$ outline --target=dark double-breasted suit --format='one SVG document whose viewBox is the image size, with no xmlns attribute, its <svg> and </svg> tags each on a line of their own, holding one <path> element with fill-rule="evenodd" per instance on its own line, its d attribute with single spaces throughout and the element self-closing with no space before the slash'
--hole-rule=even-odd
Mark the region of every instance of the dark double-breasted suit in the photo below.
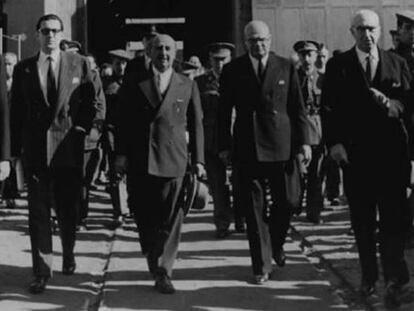
<svg viewBox="0 0 414 311">
<path fill-rule="evenodd" d="M 50 225 L 50 209 L 53 205 L 56 209 L 61 232 L 64 264 L 74 260 L 73 252 L 75 241 L 75 231 L 80 197 L 84 146 L 84 135 L 90 130 L 93 121 L 104 117 L 97 108 L 96 92 L 92 80 L 91 72 L 86 58 L 72 53 L 61 52 L 59 75 L 57 79 L 57 102 L 53 106 L 48 103 L 46 94 L 42 91 L 37 63 L 39 55 L 26 59 L 17 64 L 14 71 L 11 100 L 12 153 L 16 156 L 21 156 L 28 176 L 29 224 L 32 247 L 34 275 L 47 277 L 52 275 L 52 237 Z"/>
<path fill-rule="evenodd" d="M 153 274 L 166 273 L 171 276 L 172 266 L 178 247 L 180 227 L 183 217 L 183 213 L 176 203 L 182 180 L 191 156 L 191 164 L 204 163 L 204 149 L 202 115 L 202 110 L 197 86 L 195 82 L 173 71 L 168 88 L 163 97 L 155 85 L 152 72 L 131 69 L 125 77 L 120 92 L 118 119 L 116 125 L 115 150 L 117 155 L 125 155 L 128 160 L 127 178 L 129 197 L 129 206 L 133 210 L 139 233 L 142 252 L 147 256 L 150 270 Z"/>
<path fill-rule="evenodd" d="M 286 178 L 286 171 L 289 167 L 288 162 L 298 150 L 299 145 L 308 144 L 308 125 L 296 70 L 289 61 L 270 52 L 266 65 L 263 83 L 259 83 L 251 61 L 247 54 L 235 59 L 224 67 L 220 80 L 221 110 L 221 121 L 220 150 L 233 150 L 233 165 L 240 175 L 240 182 L 246 197 L 244 201 L 247 202 L 245 210 L 249 242 L 254 274 L 259 275 L 271 272 L 272 253 L 279 252 L 283 246 L 289 225 L 291 212 L 287 203 L 288 198 Z M 270 215 L 263 215 L 267 202 L 265 198 L 266 187 L 270 188 L 273 203 L 270 209 Z M 233 131 L 231 135 L 231 115 L 234 106 L 236 113 Z"/>
<path fill-rule="evenodd" d="M 372 84 L 366 79 L 363 68 L 358 59 L 356 49 L 351 49 L 328 62 L 322 96 L 322 117 L 325 136 L 328 146 L 342 144 L 347 152 L 349 163 L 343 165 L 345 191 L 349 201 L 352 225 L 354 230 L 360 258 L 363 283 L 374 284 L 378 278 L 376 254 L 376 211 L 379 211 L 379 248 L 385 281 L 394 281 L 400 284 L 407 283 L 409 276 L 404 256 L 405 235 L 408 228 L 409 214 L 406 197 L 406 188 L 409 184 L 410 160 L 406 123 L 411 121 L 412 102 L 407 100 L 410 87 L 411 77 L 406 62 L 397 55 L 379 49 L 379 61 Z M 376 102 L 369 91 L 369 87 L 374 87 L 391 99 L 399 100 L 404 105 L 404 111 L 397 117 L 389 117 L 387 107 Z"/>
</svg>

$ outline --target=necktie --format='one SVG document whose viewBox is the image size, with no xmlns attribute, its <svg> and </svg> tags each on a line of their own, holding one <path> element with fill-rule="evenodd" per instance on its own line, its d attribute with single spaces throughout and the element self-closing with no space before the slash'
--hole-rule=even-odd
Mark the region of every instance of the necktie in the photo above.
<svg viewBox="0 0 414 311">
<path fill-rule="evenodd" d="M 365 74 L 368 82 L 371 84 L 372 80 L 372 75 L 371 70 L 372 72 L 371 65 L 371 56 L 369 53 L 366 58 L 366 63 Z"/>
<path fill-rule="evenodd" d="M 264 68 L 263 63 L 261 59 L 259 59 L 258 62 L 258 79 L 260 84 L 262 84 L 263 80 L 264 72 Z"/>
<path fill-rule="evenodd" d="M 50 106 L 51 107 L 55 107 L 57 99 L 57 91 L 55 74 L 52 65 L 53 58 L 49 56 L 48 59 L 49 63 L 47 75 L 47 99 Z"/>
</svg>

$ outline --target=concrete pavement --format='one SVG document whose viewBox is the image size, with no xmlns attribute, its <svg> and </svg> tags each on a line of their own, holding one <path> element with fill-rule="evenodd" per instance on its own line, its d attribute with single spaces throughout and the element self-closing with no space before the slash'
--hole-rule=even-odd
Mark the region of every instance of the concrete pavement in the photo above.
<svg viewBox="0 0 414 311">
<path fill-rule="evenodd" d="M 348 235 L 347 211 L 343 206 L 324 214 L 325 223 L 317 227 L 304 222 L 303 215 L 294 219 L 294 228 L 286 246 L 288 261 L 284 268 L 275 267 L 272 280 L 261 286 L 251 284 L 252 275 L 247 240 L 243 234 L 233 234 L 226 240 L 215 240 L 211 206 L 202 211 L 191 211 L 185 222 L 179 252 L 174 271 L 173 282 L 178 292 L 173 295 L 163 295 L 156 292 L 148 272 L 145 259 L 141 255 L 135 226 L 130 220 L 124 227 L 114 230 L 111 226 L 111 214 L 109 196 L 102 191 L 93 192 L 88 232 L 80 232 L 76 248 L 77 268 L 74 276 L 61 275 L 61 249 L 58 237 L 54 236 L 55 262 L 55 274 L 44 294 L 32 295 L 27 292 L 27 286 L 31 279 L 31 263 L 29 238 L 27 232 L 27 211 L 25 199 L 18 202 L 22 207 L 11 210 L 0 208 L 0 310 L 175 310 L 179 311 L 194 310 L 230 310 L 256 311 L 263 310 L 381 310 L 381 299 L 365 304 L 354 294 L 359 282 L 359 278 L 356 254 L 353 245 L 353 237 Z"/>
</svg>

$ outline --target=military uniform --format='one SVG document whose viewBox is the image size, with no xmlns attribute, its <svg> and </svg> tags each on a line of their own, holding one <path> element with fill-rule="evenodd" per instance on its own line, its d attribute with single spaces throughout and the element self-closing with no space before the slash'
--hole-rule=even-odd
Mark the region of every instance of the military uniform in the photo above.
<svg viewBox="0 0 414 311">
<path fill-rule="evenodd" d="M 205 140 L 205 158 L 208 181 L 214 204 L 214 222 L 218 232 L 228 230 L 232 216 L 232 212 L 230 202 L 230 197 L 228 185 L 226 183 L 226 167 L 222 160 L 218 157 L 218 139 L 220 134 L 218 126 L 219 112 L 219 76 L 213 70 L 209 70 L 204 74 L 196 78 L 200 92 L 203 111 L 203 121 Z"/>
<path fill-rule="evenodd" d="M 310 124 L 309 131 L 310 144 L 312 149 L 312 159 L 307 168 L 306 178 L 303 182 L 304 188 L 306 192 L 306 211 L 308 220 L 316 223 L 320 221 L 320 213 L 323 207 L 322 182 L 321 166 L 324 154 L 324 146 L 322 142 L 322 132 L 320 112 L 320 104 L 322 83 L 324 74 L 319 71 L 315 66 L 311 72 L 305 72 L 302 64 L 298 71 L 298 75 L 305 105 L 307 118 Z M 298 41 L 294 46 L 294 50 L 299 53 L 310 51 L 318 52 L 318 43 L 311 41 Z"/>
</svg>

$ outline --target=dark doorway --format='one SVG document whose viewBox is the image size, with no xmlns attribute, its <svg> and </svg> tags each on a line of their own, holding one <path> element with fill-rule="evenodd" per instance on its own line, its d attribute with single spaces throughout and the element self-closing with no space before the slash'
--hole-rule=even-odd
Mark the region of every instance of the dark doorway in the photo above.
<svg viewBox="0 0 414 311">
<path fill-rule="evenodd" d="M 191 55 L 197 55 L 204 59 L 206 55 L 205 45 L 215 41 L 233 41 L 233 23 L 232 0 L 207 0 L 203 1 L 187 0 L 88 0 L 88 41 L 89 51 L 97 56 L 100 62 L 106 61 L 107 52 L 112 49 L 125 48 L 127 41 L 141 41 L 143 26 L 125 24 L 125 18 L 163 18 L 182 17 L 186 19 L 185 25 L 165 24 L 161 25 L 165 32 L 170 34 L 177 40 L 184 41 L 184 57 L 186 58 Z"/>
</svg>

